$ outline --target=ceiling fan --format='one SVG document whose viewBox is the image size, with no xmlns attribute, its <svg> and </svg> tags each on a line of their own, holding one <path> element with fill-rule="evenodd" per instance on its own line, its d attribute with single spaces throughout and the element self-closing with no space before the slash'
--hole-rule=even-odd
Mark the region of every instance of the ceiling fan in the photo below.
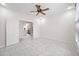
<svg viewBox="0 0 79 59">
<path fill-rule="evenodd" d="M 34 6 L 38 9 L 35 11 L 29 11 L 32 12 L 37 12 L 36 16 L 40 13 L 44 15 L 47 15 L 43 12 L 49 10 L 49 8 L 41 9 L 41 5 L 36 5 Z"/>
</svg>

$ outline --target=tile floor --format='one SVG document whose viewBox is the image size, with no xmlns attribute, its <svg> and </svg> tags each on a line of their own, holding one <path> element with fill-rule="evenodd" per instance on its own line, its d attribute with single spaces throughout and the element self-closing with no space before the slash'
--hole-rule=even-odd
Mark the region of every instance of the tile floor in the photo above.
<svg viewBox="0 0 79 59">
<path fill-rule="evenodd" d="M 64 42 L 58 41 L 51 39 L 41 38 L 37 38 L 39 39 L 26 39 L 22 40 L 18 43 L 7 47 L 5 48 L 1 48 L 0 51 L 0 56 L 78 56 L 78 54 L 76 50 L 75 44 L 74 43 Z"/>
</svg>

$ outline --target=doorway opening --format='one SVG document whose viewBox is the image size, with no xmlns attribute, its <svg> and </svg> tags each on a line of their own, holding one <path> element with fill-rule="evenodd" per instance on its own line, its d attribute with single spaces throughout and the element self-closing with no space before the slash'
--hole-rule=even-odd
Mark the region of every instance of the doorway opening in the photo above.
<svg viewBox="0 0 79 59">
<path fill-rule="evenodd" d="M 33 38 L 33 23 L 31 22 L 21 20 L 19 23 L 19 33 L 20 41 L 28 39 Z"/>
</svg>

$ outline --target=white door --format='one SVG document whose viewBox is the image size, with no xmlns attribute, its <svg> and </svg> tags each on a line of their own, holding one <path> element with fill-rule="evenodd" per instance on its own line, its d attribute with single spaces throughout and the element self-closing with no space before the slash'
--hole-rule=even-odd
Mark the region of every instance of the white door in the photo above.
<svg viewBox="0 0 79 59">
<path fill-rule="evenodd" d="M 7 20 L 6 23 L 6 46 L 8 46 L 19 42 L 19 21 L 17 20 Z"/>
</svg>

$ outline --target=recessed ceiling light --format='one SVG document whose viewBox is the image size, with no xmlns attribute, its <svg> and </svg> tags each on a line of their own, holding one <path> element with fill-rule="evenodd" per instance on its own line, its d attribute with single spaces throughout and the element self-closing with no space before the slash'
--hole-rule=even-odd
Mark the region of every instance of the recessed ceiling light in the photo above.
<svg viewBox="0 0 79 59">
<path fill-rule="evenodd" d="M 1 3 L 1 5 L 6 6 L 6 3 Z"/>
</svg>

